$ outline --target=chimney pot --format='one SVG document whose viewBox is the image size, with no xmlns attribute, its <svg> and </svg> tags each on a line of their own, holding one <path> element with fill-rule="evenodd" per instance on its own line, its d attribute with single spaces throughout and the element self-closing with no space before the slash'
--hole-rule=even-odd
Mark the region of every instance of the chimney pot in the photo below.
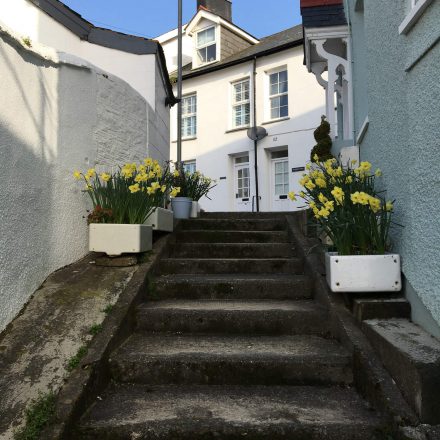
<svg viewBox="0 0 440 440">
<path fill-rule="evenodd" d="M 231 22 L 232 22 L 232 7 L 231 0 L 197 0 L 197 5 L 198 11 L 201 7 L 203 8 Z"/>
</svg>

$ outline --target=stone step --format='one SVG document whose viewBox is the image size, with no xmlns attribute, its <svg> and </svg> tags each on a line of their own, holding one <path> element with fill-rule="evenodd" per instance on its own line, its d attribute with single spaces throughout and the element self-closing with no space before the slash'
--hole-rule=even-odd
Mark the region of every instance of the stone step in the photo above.
<svg viewBox="0 0 440 440">
<path fill-rule="evenodd" d="M 275 219 L 271 218 L 265 219 L 220 219 L 198 218 L 200 219 L 182 220 L 181 225 L 184 230 L 212 230 L 235 231 L 282 231 L 286 230 L 286 221 L 282 218 Z"/>
<path fill-rule="evenodd" d="M 207 244 L 216 243 L 289 243 L 287 231 L 221 231 L 193 230 L 191 231 L 180 231 L 176 233 L 176 242 L 181 243 L 205 243 Z"/>
<path fill-rule="evenodd" d="M 156 299 L 268 299 L 276 300 L 293 299 L 309 299 L 312 295 L 312 289 L 309 277 L 302 275 L 245 275 L 241 274 L 235 275 L 197 275 L 167 275 L 156 278 L 153 283 L 152 290 L 152 296 Z"/>
<path fill-rule="evenodd" d="M 388 320 L 367 320 L 363 322 L 363 327 L 368 337 L 378 353 L 383 363 L 401 390 L 406 399 L 412 406 L 419 416 L 422 423 L 435 425 L 440 424 L 440 401 L 439 397 L 440 383 L 440 341 L 430 335 L 417 325 L 405 319 L 390 319 Z"/>
<path fill-rule="evenodd" d="M 80 421 L 77 438 L 85 440 L 105 439 L 112 440 L 132 439 L 155 440 L 210 440 L 214 439 L 241 440 L 245 439 L 262 440 L 376 440 L 383 439 L 375 433 L 381 430 L 383 422 L 353 390 L 339 387 L 260 387 L 190 386 L 151 386 L 135 384 L 113 384 L 89 409 Z"/>
<path fill-rule="evenodd" d="M 222 212 L 200 212 L 200 219 L 285 219 L 286 215 L 295 216 L 302 216 L 304 212 L 285 211 L 287 212 Z"/>
<path fill-rule="evenodd" d="M 294 255 L 295 250 L 292 244 L 288 243 L 210 243 L 209 245 L 202 243 L 176 243 L 170 252 L 171 256 L 179 258 L 190 258 L 196 256 L 199 258 L 288 258 Z"/>
<path fill-rule="evenodd" d="M 137 308 L 137 325 L 139 330 L 157 332 L 248 334 L 328 334 L 328 318 L 326 310 L 310 300 L 298 301 L 247 301 L 183 300 L 170 300 L 144 303 Z"/>
<path fill-rule="evenodd" d="M 338 342 L 314 336 L 242 336 L 143 334 L 134 334 L 110 357 L 110 364 L 113 379 L 122 382 L 132 382 L 158 385 L 163 384 L 266 385 L 334 384 L 348 384 L 352 383 L 351 356 Z"/>
<path fill-rule="evenodd" d="M 260 274 L 264 273 L 269 274 L 301 274 L 303 271 L 303 260 L 299 258 L 293 258 L 287 259 L 283 258 L 265 259 L 217 259 L 213 258 L 209 259 L 197 258 L 166 258 L 161 260 L 160 264 L 156 270 L 156 273 L 163 274 L 237 274 L 244 273 L 248 274 L 255 273 Z"/>
</svg>

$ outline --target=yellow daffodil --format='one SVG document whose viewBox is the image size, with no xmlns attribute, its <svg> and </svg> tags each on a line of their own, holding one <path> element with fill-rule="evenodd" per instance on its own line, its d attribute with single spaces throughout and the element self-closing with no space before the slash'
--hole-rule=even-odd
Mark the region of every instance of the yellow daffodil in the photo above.
<svg viewBox="0 0 440 440">
<path fill-rule="evenodd" d="M 360 168 L 366 172 L 370 171 L 370 170 L 372 166 L 372 164 L 370 162 L 366 161 L 362 162 L 361 161 L 359 168 Z"/>
<path fill-rule="evenodd" d="M 85 186 L 85 190 L 88 191 L 92 190 L 92 186 L 89 184 L 88 184 Z"/>
<path fill-rule="evenodd" d="M 144 159 L 144 162 L 147 167 L 151 167 L 153 163 L 153 160 L 151 158 L 148 158 Z"/>
<path fill-rule="evenodd" d="M 377 198 L 373 197 L 369 197 L 368 202 L 372 211 L 375 213 L 379 211 L 381 207 L 381 200 Z"/>
<path fill-rule="evenodd" d="M 319 216 L 321 217 L 328 218 L 329 214 L 330 216 L 330 211 L 324 207 L 319 210 Z"/>
<path fill-rule="evenodd" d="M 74 171 L 73 175 L 76 180 L 80 180 L 81 178 L 81 172 L 77 170 L 75 171 Z"/>
<path fill-rule="evenodd" d="M 103 172 L 104 173 L 101 173 L 100 177 L 104 182 L 108 182 L 111 178 L 111 175 L 107 173 Z"/>
<path fill-rule="evenodd" d="M 94 177 L 96 174 L 96 172 L 94 168 L 92 168 L 88 170 L 87 173 L 90 177 Z"/>
<path fill-rule="evenodd" d="M 303 191 L 302 190 L 299 194 L 299 195 L 301 198 L 305 198 L 306 196 L 305 192 Z"/>
<path fill-rule="evenodd" d="M 326 209 L 332 212 L 334 211 L 334 201 L 327 201 L 324 205 L 325 209 Z"/>
<path fill-rule="evenodd" d="M 141 173 L 145 173 L 146 171 L 146 166 L 141 164 L 141 165 L 138 166 L 138 171 Z"/>
<path fill-rule="evenodd" d="M 313 201 L 312 200 L 309 204 L 309 205 L 312 209 L 316 208 L 316 203 Z"/>
<path fill-rule="evenodd" d="M 304 185 L 307 189 L 312 190 L 317 186 L 310 180 Z"/>
<path fill-rule="evenodd" d="M 130 184 L 129 189 L 132 194 L 139 192 L 141 190 L 139 184 L 137 183 L 133 185 L 131 185 Z"/>
<path fill-rule="evenodd" d="M 307 182 L 311 181 L 310 180 L 310 177 L 306 175 L 300 179 L 299 182 L 301 186 L 305 186 Z"/>
<path fill-rule="evenodd" d="M 338 205 L 342 205 L 345 195 L 342 189 L 342 188 L 335 186 L 331 193 L 338 204 Z"/>
<path fill-rule="evenodd" d="M 347 176 L 345 180 L 345 183 L 349 184 L 353 182 L 353 177 L 351 176 Z"/>
<path fill-rule="evenodd" d="M 316 163 L 317 162 L 319 161 L 319 157 L 316 153 L 313 157 L 313 159 Z"/>
<path fill-rule="evenodd" d="M 147 194 L 150 195 L 154 194 L 157 191 L 152 187 L 150 186 L 146 188 Z"/>
<path fill-rule="evenodd" d="M 165 193 L 167 189 L 167 186 L 166 185 L 162 185 L 161 190 L 162 193 Z"/>
<path fill-rule="evenodd" d="M 393 210 L 393 203 L 390 201 L 389 201 L 387 202 L 386 203 L 385 207 L 386 211 L 388 211 L 389 212 Z"/>
<path fill-rule="evenodd" d="M 148 179 L 148 175 L 144 173 L 138 173 L 135 178 L 135 182 L 139 183 L 142 182 L 146 182 Z"/>
<path fill-rule="evenodd" d="M 306 170 L 310 170 L 311 169 L 311 165 L 310 164 L 306 164 L 306 168 L 305 166 Z"/>
<path fill-rule="evenodd" d="M 380 169 L 376 169 L 375 174 L 376 177 L 381 177 L 382 175 L 382 171 Z"/>
<path fill-rule="evenodd" d="M 329 200 L 321 193 L 320 193 L 318 197 L 319 201 L 324 204 L 325 203 Z"/>
<path fill-rule="evenodd" d="M 174 188 L 173 188 L 170 194 L 171 197 L 175 197 L 179 194 L 181 189 L 179 188 L 181 187 L 176 187 Z"/>
<path fill-rule="evenodd" d="M 173 176 L 175 177 L 178 177 L 180 174 L 178 170 L 176 170 L 173 172 Z"/>
<path fill-rule="evenodd" d="M 316 185 L 321 188 L 326 188 L 327 185 L 325 180 L 322 178 L 318 177 L 315 181 Z"/>
<path fill-rule="evenodd" d="M 151 185 L 152 188 L 154 188 L 154 190 L 158 190 L 161 186 L 159 182 L 153 182 Z"/>
<path fill-rule="evenodd" d="M 150 171 L 148 174 L 148 178 L 151 179 L 156 177 L 156 173 L 154 171 Z"/>
<path fill-rule="evenodd" d="M 294 192 L 290 192 L 289 191 L 288 196 L 291 201 L 296 201 L 296 199 L 297 201 L 296 196 Z"/>
<path fill-rule="evenodd" d="M 355 159 L 351 160 L 351 165 L 356 165 L 357 161 L 358 160 L 353 160 Z"/>
</svg>

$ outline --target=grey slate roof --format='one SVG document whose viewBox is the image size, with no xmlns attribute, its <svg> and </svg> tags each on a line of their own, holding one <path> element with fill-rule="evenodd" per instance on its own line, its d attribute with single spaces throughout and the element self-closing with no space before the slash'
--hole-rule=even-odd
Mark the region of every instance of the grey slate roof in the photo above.
<svg viewBox="0 0 440 440">
<path fill-rule="evenodd" d="M 251 46 L 239 52 L 218 62 L 197 69 L 191 70 L 191 63 L 184 68 L 183 78 L 186 79 L 225 68 L 253 59 L 255 57 L 260 57 L 281 51 L 293 47 L 298 46 L 303 44 L 303 28 L 301 24 L 269 36 L 262 38 L 259 43 Z"/>
<path fill-rule="evenodd" d="M 159 64 L 163 72 L 167 93 L 167 104 L 173 105 L 177 102 L 170 82 L 163 49 L 157 41 L 141 37 L 125 34 L 111 30 L 94 26 L 94 25 L 86 20 L 79 14 L 71 9 L 59 0 L 29 0 L 35 5 L 59 23 L 71 31 L 81 39 L 97 45 L 139 55 L 148 54 L 155 54 L 158 58 Z"/>
<path fill-rule="evenodd" d="M 346 25 L 347 23 L 343 4 L 339 5 L 329 5 L 325 6 L 313 7 L 302 8 L 301 11 L 303 22 L 304 27 L 320 27 L 329 26 Z"/>
</svg>

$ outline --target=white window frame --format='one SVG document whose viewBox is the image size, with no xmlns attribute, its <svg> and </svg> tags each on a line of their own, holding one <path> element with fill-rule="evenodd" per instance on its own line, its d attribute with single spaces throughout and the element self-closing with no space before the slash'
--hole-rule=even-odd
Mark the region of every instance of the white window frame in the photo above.
<svg viewBox="0 0 440 440">
<path fill-rule="evenodd" d="M 249 77 L 245 78 L 231 82 L 231 95 L 232 93 L 231 99 L 232 105 L 231 109 L 232 113 L 231 117 L 232 125 L 232 129 L 241 128 L 250 126 L 251 118 L 251 82 Z M 248 105 L 249 107 L 249 121 L 250 122 L 238 125 L 236 124 L 235 109 L 238 107 L 242 107 Z M 240 101 L 236 101 L 236 97 L 235 86 L 248 82 L 248 90 L 249 98 Z M 245 119 L 244 113 L 241 120 Z"/>
<path fill-rule="evenodd" d="M 195 57 L 197 66 L 203 66 L 207 65 L 211 63 L 217 62 L 218 59 L 219 49 L 218 32 L 217 27 L 214 23 L 214 25 L 206 27 L 197 31 L 195 34 Z M 199 55 L 198 51 L 208 47 L 212 45 L 216 45 L 216 55 L 214 60 L 205 62 L 201 61 Z M 198 37 L 199 33 L 207 31 L 212 28 L 214 29 L 214 41 L 198 46 Z"/>
<path fill-rule="evenodd" d="M 411 29 L 423 14 L 427 8 L 432 2 L 432 0 L 410 0 L 410 5 L 411 9 L 399 27 L 399 34 L 403 34 L 406 35 Z"/>
<path fill-rule="evenodd" d="M 197 134 L 197 93 L 192 93 L 186 95 L 182 97 L 182 139 L 191 139 L 196 138 Z M 191 113 L 184 113 L 184 110 L 183 101 L 190 98 L 195 98 L 195 109 L 196 110 Z M 195 120 L 193 133 L 189 135 L 183 132 L 185 125 L 184 123 L 185 119 L 189 119 L 190 118 L 194 118 Z"/>
<path fill-rule="evenodd" d="M 267 76 L 268 100 L 268 109 L 267 113 L 268 117 L 268 121 L 275 121 L 284 119 L 289 117 L 289 110 L 290 112 L 289 103 L 289 84 L 288 69 L 286 65 L 275 70 L 270 71 L 266 72 Z M 286 72 L 287 76 L 287 91 L 285 92 L 272 95 L 271 92 L 271 84 L 270 79 L 272 75 L 276 74 L 280 74 L 282 72 Z M 283 96 L 287 96 L 287 116 L 281 116 L 274 118 L 272 116 L 272 99 L 280 98 Z M 281 104 L 279 108 L 281 109 Z"/>
<path fill-rule="evenodd" d="M 194 160 L 187 160 L 183 162 L 183 167 L 185 172 L 189 172 L 190 174 L 194 174 L 192 173 L 196 172 L 196 159 L 192 159 Z"/>
</svg>

